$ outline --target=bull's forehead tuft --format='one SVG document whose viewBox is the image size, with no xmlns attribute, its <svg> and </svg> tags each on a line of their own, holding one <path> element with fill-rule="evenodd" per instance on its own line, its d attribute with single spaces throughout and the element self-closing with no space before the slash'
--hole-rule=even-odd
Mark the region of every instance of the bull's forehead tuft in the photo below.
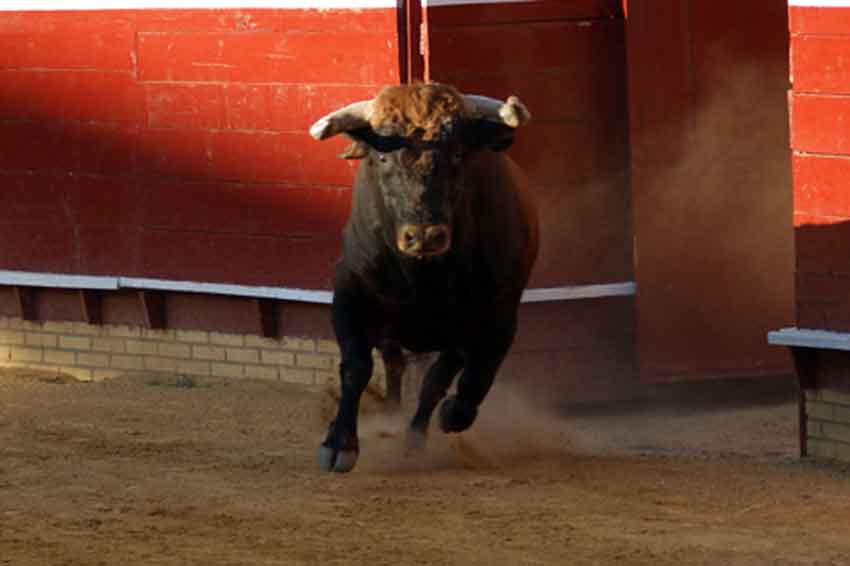
<svg viewBox="0 0 850 566">
<path fill-rule="evenodd" d="M 438 84 L 412 84 L 385 88 L 374 100 L 373 111 L 370 121 L 372 128 L 377 131 L 389 131 L 405 137 L 416 136 L 427 141 L 440 139 L 446 125 L 468 118 L 467 112 L 462 95 L 451 86 Z"/>
</svg>

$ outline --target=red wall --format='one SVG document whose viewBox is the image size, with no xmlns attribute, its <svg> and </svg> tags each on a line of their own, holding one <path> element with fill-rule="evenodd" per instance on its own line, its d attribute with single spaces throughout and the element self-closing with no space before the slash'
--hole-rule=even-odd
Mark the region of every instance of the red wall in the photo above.
<svg viewBox="0 0 850 566">
<path fill-rule="evenodd" d="M 335 158 L 345 141 L 314 142 L 305 132 L 314 119 L 355 99 L 372 97 L 380 85 L 399 82 L 399 53 L 396 10 L 220 10 L 0 13 L 0 270 L 100 274 L 313 288 L 328 287 L 348 206 L 353 166 Z"/>
<path fill-rule="evenodd" d="M 850 176 L 850 50 L 850 7 L 802 7 L 790 6 L 791 56 L 793 87 L 789 100 L 791 112 L 791 143 L 793 150 L 794 212 L 797 264 L 797 326 L 805 328 L 850 331 L 850 192 L 847 187 Z"/>
</svg>

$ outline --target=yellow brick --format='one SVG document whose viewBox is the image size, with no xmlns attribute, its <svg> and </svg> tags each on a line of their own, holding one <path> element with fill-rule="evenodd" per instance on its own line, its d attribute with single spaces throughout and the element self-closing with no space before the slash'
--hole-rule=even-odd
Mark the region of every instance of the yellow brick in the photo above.
<svg viewBox="0 0 850 566">
<path fill-rule="evenodd" d="M 836 443 L 833 441 L 814 439 L 809 438 L 808 443 L 809 454 L 817 459 L 818 458 L 833 459 L 835 456 Z"/>
<path fill-rule="evenodd" d="M 850 444 L 843 443 L 836 445 L 835 458 L 841 461 L 850 463 Z"/>
<path fill-rule="evenodd" d="M 257 350 L 241 348 L 226 348 L 226 359 L 231 362 L 248 363 L 259 363 L 259 354 Z"/>
<path fill-rule="evenodd" d="M 847 443 L 850 443 L 850 426 L 834 423 L 822 423 L 823 436 L 830 439 Z"/>
<path fill-rule="evenodd" d="M 285 382 L 303 384 L 314 384 L 314 372 L 311 370 L 287 368 L 280 368 L 280 379 Z"/>
<path fill-rule="evenodd" d="M 152 329 L 142 328 L 142 338 L 156 340 L 168 341 L 174 339 L 177 333 L 172 329 Z"/>
<path fill-rule="evenodd" d="M 58 351 L 46 350 L 44 353 L 44 362 L 46 363 L 67 366 L 73 366 L 76 362 L 76 355 L 74 352 L 66 351 Z"/>
<path fill-rule="evenodd" d="M 41 347 L 55 348 L 58 343 L 56 335 L 27 332 L 25 335 L 25 343 L 30 346 Z"/>
<path fill-rule="evenodd" d="M 43 353 L 41 349 L 33 348 L 11 347 L 10 350 L 10 360 L 14 362 L 40 362 L 43 358 Z"/>
<path fill-rule="evenodd" d="M 837 405 L 833 407 L 833 417 L 836 422 L 842 423 L 846 425 L 850 425 L 850 406 Z"/>
<path fill-rule="evenodd" d="M 87 337 L 69 336 L 59 336 L 59 348 L 82 351 L 86 351 L 91 349 L 91 338 Z"/>
<path fill-rule="evenodd" d="M 85 335 L 97 336 L 103 334 L 103 329 L 102 327 L 81 322 L 72 323 L 72 333 L 76 334 Z"/>
<path fill-rule="evenodd" d="M 77 353 L 77 364 L 83 366 L 87 366 L 103 368 L 109 367 L 109 355 L 102 353 Z"/>
<path fill-rule="evenodd" d="M 192 357 L 199 360 L 210 360 L 221 361 L 225 360 L 225 348 L 218 346 L 194 345 L 192 348 Z"/>
<path fill-rule="evenodd" d="M 92 351 L 104 352 L 123 353 L 126 351 L 126 341 L 119 338 L 105 338 L 97 337 L 92 340 Z"/>
<path fill-rule="evenodd" d="M 110 367 L 118 369 L 129 370 L 140 370 L 144 368 L 143 358 L 141 356 L 133 355 L 111 355 Z"/>
<path fill-rule="evenodd" d="M 286 352 L 263 350 L 262 353 L 262 364 L 282 365 L 286 365 L 290 366 L 294 364 L 295 357 L 293 353 Z"/>
<path fill-rule="evenodd" d="M 315 381 L 317 385 L 335 385 L 339 383 L 339 374 L 335 372 L 329 371 L 315 371 Z"/>
<path fill-rule="evenodd" d="M 244 338 L 242 335 L 218 333 L 219 332 L 211 332 L 209 336 L 211 344 L 226 346 L 232 346 L 236 347 L 244 345 Z"/>
<path fill-rule="evenodd" d="M 132 354 L 153 355 L 157 353 L 157 343 L 140 340 L 126 340 L 126 350 L 128 354 Z"/>
<path fill-rule="evenodd" d="M 144 357 L 144 363 L 145 369 L 168 372 L 176 372 L 178 367 L 178 361 L 174 359 L 151 357 Z"/>
<path fill-rule="evenodd" d="M 15 345 L 23 345 L 25 342 L 25 334 L 23 331 L 15 330 L 0 330 L 0 343 L 4 344 Z"/>
<path fill-rule="evenodd" d="M 244 377 L 244 366 L 237 364 L 233 364 L 212 362 L 211 367 L 211 372 L 213 376 L 222 377 Z"/>
<path fill-rule="evenodd" d="M 334 354 L 338 355 L 340 352 L 338 345 L 335 341 L 329 340 L 319 340 L 317 343 L 317 349 L 319 352 L 326 353 Z"/>
<path fill-rule="evenodd" d="M 0 329 L 7 329 L 9 326 L 9 319 L 5 317 L 0 317 Z"/>
<path fill-rule="evenodd" d="M 326 355 L 302 354 L 298 354 L 297 359 L 297 363 L 298 367 L 326 370 L 331 370 L 331 358 Z"/>
<path fill-rule="evenodd" d="M 198 376 L 207 376 L 211 374 L 210 362 L 182 360 L 178 362 L 178 366 L 177 370 L 181 373 Z"/>
<path fill-rule="evenodd" d="M 246 346 L 250 347 L 269 348 L 273 349 L 280 348 L 282 344 L 281 340 L 253 335 L 246 335 L 244 338 Z"/>
<path fill-rule="evenodd" d="M 850 406 L 850 394 L 824 389 L 819 391 L 819 400 L 822 401 L 834 404 Z"/>
<path fill-rule="evenodd" d="M 281 346 L 284 350 L 305 351 L 311 352 L 315 351 L 315 345 L 314 341 L 310 339 L 291 337 L 283 337 Z"/>
<path fill-rule="evenodd" d="M 245 365 L 245 377 L 255 379 L 278 380 L 279 375 L 276 367 L 272 367 L 252 365 Z"/>
<path fill-rule="evenodd" d="M 158 343 L 158 352 L 159 356 L 188 359 L 191 355 L 191 349 L 189 345 L 172 343 Z"/>
<path fill-rule="evenodd" d="M 204 331 L 176 330 L 176 339 L 181 342 L 198 343 L 205 343 L 209 342 L 209 333 Z"/>
<path fill-rule="evenodd" d="M 108 336 L 120 338 L 137 338 L 141 337 L 141 328 L 122 325 L 111 325 L 106 328 Z"/>
<path fill-rule="evenodd" d="M 18 318 L 9 318 L 9 328 L 12 329 L 30 331 L 40 331 L 44 330 L 44 325 L 28 321 Z"/>
<path fill-rule="evenodd" d="M 832 405 L 820 402 L 807 402 L 806 405 L 807 414 L 810 419 L 814 419 L 831 420 L 833 416 L 833 407 Z"/>
<path fill-rule="evenodd" d="M 66 334 L 74 334 L 73 323 L 69 322 L 57 321 L 45 321 L 40 329 L 41 330 L 46 332 Z"/>
</svg>

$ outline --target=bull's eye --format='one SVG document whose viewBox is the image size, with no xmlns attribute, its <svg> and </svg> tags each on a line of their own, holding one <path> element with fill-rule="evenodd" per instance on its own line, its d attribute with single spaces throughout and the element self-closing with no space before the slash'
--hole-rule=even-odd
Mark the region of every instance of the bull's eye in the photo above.
<svg viewBox="0 0 850 566">
<path fill-rule="evenodd" d="M 386 163 L 387 159 L 387 155 L 384 153 L 379 153 L 381 152 L 377 153 L 377 157 L 378 161 L 382 163 Z"/>
</svg>

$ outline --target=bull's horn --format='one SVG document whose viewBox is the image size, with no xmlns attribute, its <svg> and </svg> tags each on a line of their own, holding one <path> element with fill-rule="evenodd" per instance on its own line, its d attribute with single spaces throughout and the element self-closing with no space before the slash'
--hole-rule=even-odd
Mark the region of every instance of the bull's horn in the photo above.
<svg viewBox="0 0 850 566">
<path fill-rule="evenodd" d="M 508 126 L 515 128 L 527 124 L 531 118 L 531 114 L 522 102 L 515 96 L 511 96 L 504 102 L 500 100 L 478 95 L 464 95 L 464 99 L 468 110 L 473 114 L 489 121 L 500 122 Z"/>
<path fill-rule="evenodd" d="M 369 126 L 369 120 L 372 114 L 372 100 L 366 100 L 353 103 L 342 108 L 323 117 L 314 123 L 310 128 L 309 132 L 312 137 L 317 140 L 323 140 L 343 132 L 349 131 Z"/>
</svg>

